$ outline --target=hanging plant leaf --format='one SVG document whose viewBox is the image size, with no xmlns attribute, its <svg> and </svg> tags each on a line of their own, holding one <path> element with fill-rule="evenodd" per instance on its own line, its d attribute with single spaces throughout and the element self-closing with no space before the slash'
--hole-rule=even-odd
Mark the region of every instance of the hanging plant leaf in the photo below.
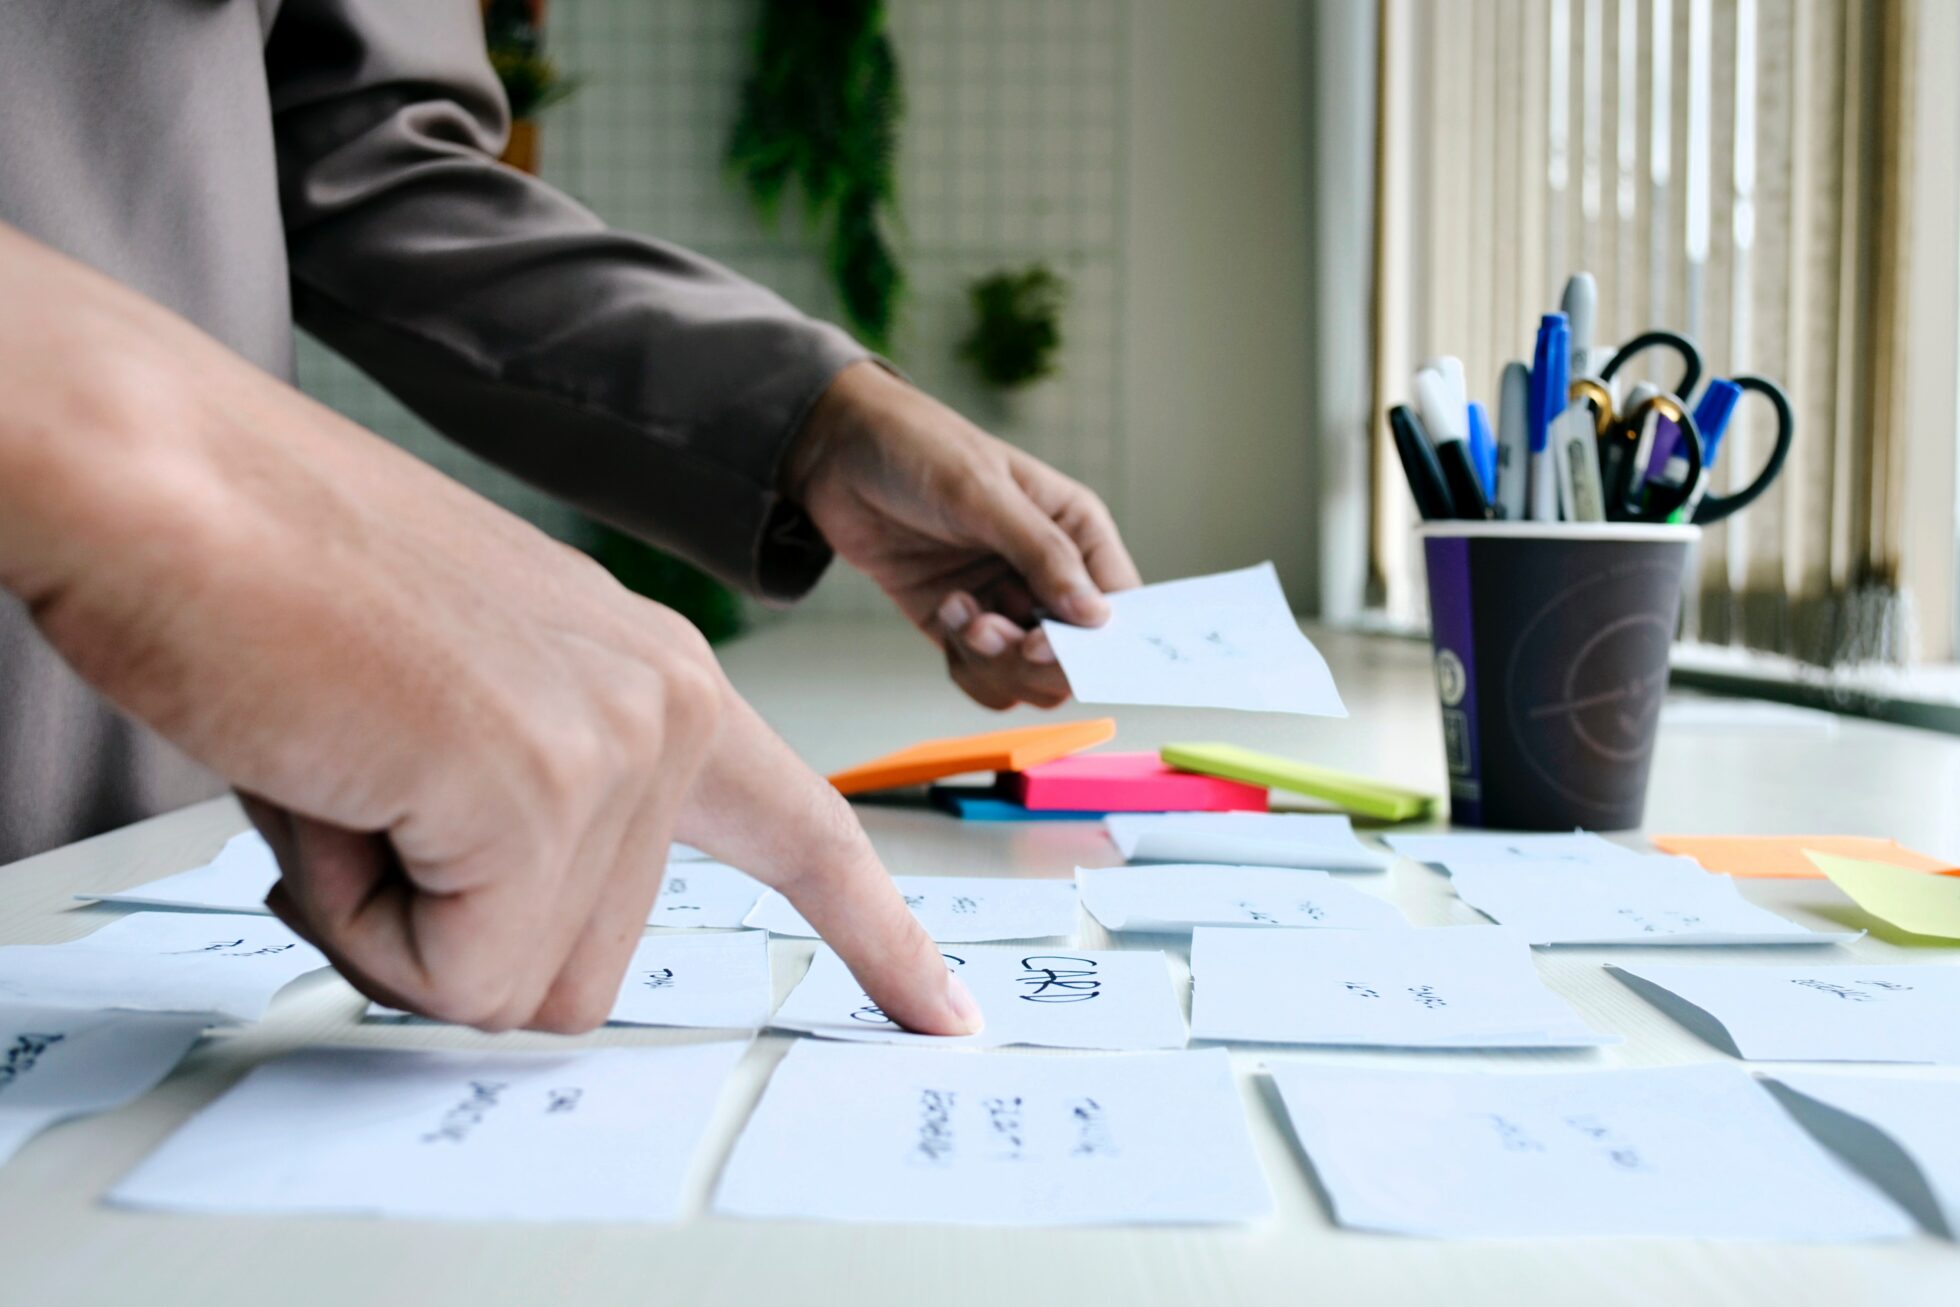
<svg viewBox="0 0 1960 1307">
<path fill-rule="evenodd" d="M 1061 341 L 1060 318 L 1067 294 L 1067 282 L 1045 264 L 1036 264 L 1021 270 L 1001 270 L 973 281 L 968 292 L 976 322 L 959 347 L 960 356 L 974 365 L 984 380 L 1001 390 L 1022 387 L 1055 373 Z"/>
</svg>

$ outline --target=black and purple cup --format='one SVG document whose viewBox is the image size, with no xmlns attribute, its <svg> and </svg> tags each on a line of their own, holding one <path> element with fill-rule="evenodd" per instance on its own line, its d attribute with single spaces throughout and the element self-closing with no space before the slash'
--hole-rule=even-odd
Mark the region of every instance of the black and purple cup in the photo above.
<svg viewBox="0 0 1960 1307">
<path fill-rule="evenodd" d="M 1631 829 L 1641 825 L 1651 760 L 1682 596 L 1682 576 L 1699 529 L 1672 525 L 1438 521 L 1418 528 L 1426 560 L 1434 653 L 1454 824 L 1514 830 Z"/>
</svg>

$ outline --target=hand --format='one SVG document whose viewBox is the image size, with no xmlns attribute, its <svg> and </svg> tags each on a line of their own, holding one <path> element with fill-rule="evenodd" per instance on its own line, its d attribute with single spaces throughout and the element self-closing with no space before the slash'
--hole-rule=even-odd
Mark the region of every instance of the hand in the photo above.
<svg viewBox="0 0 1960 1307">
<path fill-rule="evenodd" d="M 1078 625 L 1099 626 L 1109 615 L 1103 592 L 1137 586 L 1141 581 L 1104 504 L 1085 487 L 982 431 L 950 409 L 868 361 L 841 371 L 818 403 L 785 461 L 783 493 L 805 507 L 837 553 L 877 582 L 912 622 L 944 649 L 954 682 L 981 704 L 1002 710 L 1024 701 L 1048 708 L 1068 698 L 1068 685 L 1036 620 L 1037 609 Z"/>
<path fill-rule="evenodd" d="M 91 683 L 237 785 L 283 868 L 268 904 L 367 994 L 399 1007 L 488 1029 L 586 1030 L 606 1019 L 662 878 L 669 838 L 677 833 L 782 889 L 849 962 L 874 1001 L 912 1029 L 959 1034 L 977 1028 L 978 1014 L 896 892 L 843 799 L 801 765 L 729 686 L 697 632 L 679 616 L 627 593 L 594 564 L 244 363 L 153 303 L 0 228 L 0 528 L 0 583 L 25 599 L 46 637 Z"/>
</svg>

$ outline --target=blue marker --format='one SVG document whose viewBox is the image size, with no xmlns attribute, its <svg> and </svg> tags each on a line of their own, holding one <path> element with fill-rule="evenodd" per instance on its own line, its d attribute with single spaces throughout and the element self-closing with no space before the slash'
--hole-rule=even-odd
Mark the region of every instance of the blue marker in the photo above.
<svg viewBox="0 0 1960 1307">
<path fill-rule="evenodd" d="M 1569 388 L 1570 342 L 1568 321 L 1564 313 L 1543 314 L 1535 345 L 1528 409 L 1531 458 L 1530 489 L 1530 519 L 1547 522 L 1558 521 L 1558 495 L 1556 474 L 1550 443 L 1550 424 L 1565 410 Z"/>
<path fill-rule="evenodd" d="M 1486 409 L 1480 401 L 1468 404 L 1469 427 L 1468 440 L 1472 463 L 1486 500 L 1494 504 L 1497 500 L 1497 478 L 1498 456 L 1497 445 Z"/>
<path fill-rule="evenodd" d="M 1713 466 L 1722 438 L 1743 393 L 1742 388 L 1731 381 L 1719 378 L 1710 381 L 1693 413 L 1696 426 L 1701 435 L 1704 472 L 1705 479 Z"/>
</svg>

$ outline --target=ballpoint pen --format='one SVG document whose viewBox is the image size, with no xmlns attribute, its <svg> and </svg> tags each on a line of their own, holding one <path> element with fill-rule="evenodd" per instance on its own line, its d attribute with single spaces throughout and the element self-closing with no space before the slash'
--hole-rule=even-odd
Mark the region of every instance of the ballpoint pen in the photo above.
<svg viewBox="0 0 1960 1307">
<path fill-rule="evenodd" d="M 1417 403 L 1425 427 L 1434 441 L 1435 454 L 1443 472 L 1444 482 L 1456 517 L 1481 519 L 1490 516 L 1488 503 L 1483 494 L 1469 450 L 1467 405 L 1462 404 L 1442 371 L 1426 368 L 1414 378 Z"/>
<path fill-rule="evenodd" d="M 1588 377 L 1594 375 L 1591 359 L 1597 301 L 1596 281 L 1589 273 L 1579 272 L 1568 279 L 1561 298 L 1561 308 L 1568 320 L 1569 340 L 1569 376 L 1574 377 Z"/>
<path fill-rule="evenodd" d="M 1501 517 L 1511 520 L 1523 520 L 1527 514 L 1530 453 L 1530 369 L 1522 362 L 1512 361 L 1505 365 L 1500 379 L 1499 414 L 1497 439 L 1498 462 L 1496 506 Z"/>
<path fill-rule="evenodd" d="M 1537 336 L 1531 379 L 1529 413 L 1531 461 L 1530 492 L 1530 518 L 1547 522 L 1558 520 L 1558 484 L 1550 444 L 1550 425 L 1566 407 L 1570 350 L 1568 322 L 1563 312 L 1543 315 Z"/>
<path fill-rule="evenodd" d="M 1415 412 L 1406 405 L 1395 405 L 1388 413 L 1393 438 L 1420 515 L 1426 521 L 1443 520 L 1456 516 L 1437 455 Z"/>
<path fill-rule="evenodd" d="M 1497 503 L 1498 450 L 1488 415 L 1483 403 L 1473 402 L 1468 405 L 1469 425 L 1469 447 L 1479 484 L 1492 508 L 1502 515 Z"/>
</svg>

